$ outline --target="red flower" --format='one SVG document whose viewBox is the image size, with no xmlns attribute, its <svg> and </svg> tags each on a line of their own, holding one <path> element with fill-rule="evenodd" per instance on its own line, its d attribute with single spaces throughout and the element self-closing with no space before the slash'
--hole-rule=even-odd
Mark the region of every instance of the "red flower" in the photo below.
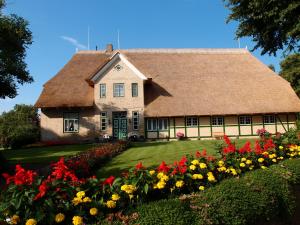
<svg viewBox="0 0 300 225">
<path fill-rule="evenodd" d="M 224 140 L 227 145 L 227 147 L 223 148 L 223 154 L 234 153 L 236 150 L 235 146 L 233 145 L 235 144 L 232 144 L 229 138 L 225 135 L 224 136 Z"/>
<path fill-rule="evenodd" d="M 104 179 L 103 185 L 109 184 L 108 185 L 112 186 L 113 182 L 114 182 L 115 178 L 114 176 L 110 176 L 110 177 L 105 180 Z"/>
<path fill-rule="evenodd" d="M 135 166 L 136 170 L 140 170 L 145 168 L 142 164 L 142 162 L 140 162 Z"/>
<path fill-rule="evenodd" d="M 46 193 L 48 188 L 47 185 L 47 180 L 44 180 L 39 187 L 39 192 L 35 197 L 33 200 L 34 200 L 34 201 L 39 199 L 43 197 L 43 195 L 44 197 Z"/>
<path fill-rule="evenodd" d="M 271 149 L 275 148 L 275 144 L 274 144 L 272 139 L 269 139 L 265 141 L 264 146 L 264 151 L 269 151 L 267 150 Z"/>
<path fill-rule="evenodd" d="M 186 157 L 187 156 L 183 156 L 179 162 L 179 165 L 182 166 L 186 165 L 187 160 L 188 161 Z"/>
<path fill-rule="evenodd" d="M 35 177 L 36 177 L 37 173 L 31 170 L 27 170 L 27 171 L 19 165 L 16 165 L 15 172 L 16 170 L 15 175 L 11 176 L 10 175 L 6 173 L 2 174 L 2 175 L 6 180 L 6 184 L 11 184 L 9 183 L 14 182 L 14 184 L 19 186 L 20 185 L 32 185 L 33 182 Z"/>
<path fill-rule="evenodd" d="M 168 173 L 168 172 L 170 169 L 163 160 L 162 162 L 158 168 L 156 169 L 160 172 Z"/>
<path fill-rule="evenodd" d="M 243 147 L 239 149 L 239 152 L 240 154 L 249 153 L 251 152 L 251 144 L 248 140 Z"/>
<path fill-rule="evenodd" d="M 197 157 L 195 158 L 200 158 L 201 157 L 201 153 L 198 151 L 197 151 L 195 156 Z"/>
<path fill-rule="evenodd" d="M 203 149 L 202 154 L 203 157 L 204 155 L 204 158 L 207 154 L 207 150 L 205 149 Z"/>
<path fill-rule="evenodd" d="M 263 151 L 258 140 L 257 140 L 255 144 L 255 154 L 258 155 L 262 154 Z"/>
</svg>

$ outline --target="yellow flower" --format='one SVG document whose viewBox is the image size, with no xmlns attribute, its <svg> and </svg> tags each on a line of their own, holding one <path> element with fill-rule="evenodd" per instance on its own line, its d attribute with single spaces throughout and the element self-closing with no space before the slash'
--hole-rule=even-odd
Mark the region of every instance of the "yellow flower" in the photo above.
<svg viewBox="0 0 300 225">
<path fill-rule="evenodd" d="M 260 163 L 262 163 L 264 160 L 264 158 L 259 158 L 258 161 Z"/>
<path fill-rule="evenodd" d="M 230 168 L 230 170 L 232 174 L 232 175 L 236 176 L 234 175 L 238 175 L 237 174 L 236 170 L 232 168 L 231 170 Z"/>
<path fill-rule="evenodd" d="M 31 218 L 32 219 L 28 219 L 26 222 L 26 225 L 37 225 L 37 221 L 36 220 Z"/>
<path fill-rule="evenodd" d="M 72 200 L 73 205 L 75 206 L 81 203 L 82 203 L 82 199 L 77 197 L 73 197 L 75 198 Z"/>
<path fill-rule="evenodd" d="M 245 167 L 246 166 L 245 163 L 240 163 L 240 167 Z"/>
<path fill-rule="evenodd" d="M 20 221 L 20 219 L 18 215 L 13 215 L 11 218 L 11 219 L 10 223 L 16 225 L 14 224 L 18 224 Z"/>
<path fill-rule="evenodd" d="M 201 163 L 199 164 L 201 169 L 203 169 L 207 168 L 207 165 L 205 163 Z"/>
<path fill-rule="evenodd" d="M 85 192 L 83 191 L 81 191 L 76 194 L 76 195 L 78 198 L 82 198 L 85 197 Z"/>
<path fill-rule="evenodd" d="M 208 181 L 213 182 L 217 181 L 216 180 L 212 172 L 208 172 L 207 174 L 208 178 Z"/>
<path fill-rule="evenodd" d="M 65 215 L 61 213 L 58 213 L 55 217 L 55 221 L 56 223 L 60 223 L 64 221 L 65 219 Z"/>
<path fill-rule="evenodd" d="M 275 164 L 277 161 L 276 159 L 272 159 L 272 160 Z"/>
<path fill-rule="evenodd" d="M 204 191 L 205 187 L 203 186 L 199 186 L 199 190 Z"/>
<path fill-rule="evenodd" d="M 279 146 L 279 149 L 282 150 L 284 149 L 283 146 Z"/>
<path fill-rule="evenodd" d="M 90 212 L 90 215 L 95 216 L 98 214 L 98 209 L 96 208 L 91 208 L 89 212 Z"/>
<path fill-rule="evenodd" d="M 151 176 L 155 174 L 155 170 L 150 170 L 149 173 Z"/>
<path fill-rule="evenodd" d="M 165 173 L 161 172 L 157 174 L 157 178 L 160 179 L 165 175 L 163 174 Z"/>
<path fill-rule="evenodd" d="M 252 164 L 252 161 L 250 160 L 246 160 L 246 164 L 248 165 Z"/>
<path fill-rule="evenodd" d="M 196 166 L 194 165 L 190 165 L 190 167 L 189 167 L 191 170 L 195 170 L 196 168 Z"/>
<path fill-rule="evenodd" d="M 170 189 L 171 194 L 175 189 L 175 187 L 173 187 L 171 188 Z"/>
<path fill-rule="evenodd" d="M 118 201 L 120 198 L 121 197 L 117 194 L 112 194 L 112 198 L 110 198 L 114 201 Z"/>
<path fill-rule="evenodd" d="M 83 218 L 79 216 L 74 216 L 72 219 L 73 225 L 83 225 Z"/>
<path fill-rule="evenodd" d="M 261 167 L 262 169 L 266 169 L 268 167 L 262 166 Z"/>
<path fill-rule="evenodd" d="M 136 187 L 133 185 L 128 185 L 126 184 L 121 186 L 121 190 L 127 193 L 128 194 L 132 194 L 135 190 L 136 192 Z"/>
<path fill-rule="evenodd" d="M 194 159 L 191 163 L 191 164 L 196 165 L 200 164 L 198 163 L 200 162 L 196 159 Z"/>
<path fill-rule="evenodd" d="M 248 168 L 251 170 L 253 170 L 254 166 L 252 165 Z"/>
<path fill-rule="evenodd" d="M 175 186 L 179 188 L 183 187 L 184 183 L 184 181 L 182 180 L 180 180 L 176 182 Z"/>
<path fill-rule="evenodd" d="M 92 201 L 89 197 L 85 197 L 83 200 L 84 203 L 88 203 Z"/>
<path fill-rule="evenodd" d="M 269 153 L 265 151 L 266 152 L 261 153 L 264 155 L 269 155 Z"/>
<path fill-rule="evenodd" d="M 169 177 L 167 175 L 163 175 L 161 179 L 161 181 L 165 181 L 165 182 L 169 180 Z"/>
<path fill-rule="evenodd" d="M 224 165 L 224 161 L 223 160 L 219 160 L 221 161 L 218 161 L 218 166 L 221 167 Z"/>
<path fill-rule="evenodd" d="M 163 181 L 159 181 L 157 184 L 157 188 L 159 189 L 163 189 L 165 187 L 166 183 Z"/>
<path fill-rule="evenodd" d="M 109 208 L 115 208 L 116 206 L 116 202 L 112 200 L 108 200 L 106 203 L 106 206 Z"/>
<path fill-rule="evenodd" d="M 129 196 L 130 200 L 135 196 L 131 194 Z"/>
<path fill-rule="evenodd" d="M 216 169 L 220 172 L 226 171 L 226 167 L 223 166 Z"/>
<path fill-rule="evenodd" d="M 241 161 L 244 162 L 248 159 L 245 158 L 241 158 Z"/>
<path fill-rule="evenodd" d="M 203 179 L 203 175 L 201 174 L 193 174 L 192 177 L 192 179 L 196 180 L 197 179 Z"/>
</svg>

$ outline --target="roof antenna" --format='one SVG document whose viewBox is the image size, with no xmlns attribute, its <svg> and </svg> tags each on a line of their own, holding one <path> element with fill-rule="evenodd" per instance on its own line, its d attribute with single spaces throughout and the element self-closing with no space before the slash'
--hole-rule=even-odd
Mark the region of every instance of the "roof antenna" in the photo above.
<svg viewBox="0 0 300 225">
<path fill-rule="evenodd" d="M 88 35 L 88 40 L 87 49 L 90 50 L 90 28 L 88 25 L 88 32 L 87 37 Z"/>
<path fill-rule="evenodd" d="M 118 45 L 118 49 L 120 49 L 120 33 L 118 28 L 117 33 L 117 39 Z"/>
</svg>

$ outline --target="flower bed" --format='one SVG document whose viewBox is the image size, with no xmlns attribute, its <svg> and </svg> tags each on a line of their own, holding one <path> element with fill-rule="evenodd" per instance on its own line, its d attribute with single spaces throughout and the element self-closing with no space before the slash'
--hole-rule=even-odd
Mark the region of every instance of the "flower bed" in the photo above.
<svg viewBox="0 0 300 225">
<path fill-rule="evenodd" d="M 236 177 L 248 171 L 260 168 L 264 169 L 287 158 L 295 158 L 300 156 L 300 146 L 294 145 L 276 146 L 271 139 L 260 139 L 252 149 L 249 141 L 238 150 L 228 137 L 224 136 L 226 144 L 222 152 L 222 156 L 219 160 L 206 155 L 206 151 L 196 152 L 195 156 L 189 155 L 169 166 L 164 161 L 156 168 L 147 169 L 140 163 L 122 176 L 116 178 L 112 176 L 100 181 L 94 177 L 86 179 L 79 179 L 73 170 L 69 168 L 63 159 L 53 165 L 52 173 L 47 178 L 39 177 L 32 171 L 27 171 L 17 166 L 15 176 L 5 175 L 7 187 L 2 193 L 0 203 L 1 219 L 9 219 L 14 222 L 19 221 L 28 225 L 37 223 L 42 224 L 52 224 L 56 223 L 77 225 L 86 224 L 95 224 L 101 221 L 106 217 L 111 219 L 113 213 L 133 207 L 142 203 L 171 196 L 198 191 L 203 191 L 228 177 Z"/>
</svg>

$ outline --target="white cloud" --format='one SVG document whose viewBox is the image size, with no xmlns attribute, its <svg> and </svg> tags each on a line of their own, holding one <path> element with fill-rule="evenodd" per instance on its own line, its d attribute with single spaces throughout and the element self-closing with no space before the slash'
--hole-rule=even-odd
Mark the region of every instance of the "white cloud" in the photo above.
<svg viewBox="0 0 300 225">
<path fill-rule="evenodd" d="M 62 39 L 70 43 L 76 47 L 76 48 L 81 49 L 86 49 L 88 48 L 84 45 L 80 43 L 75 39 L 71 37 L 65 36 L 61 36 Z"/>
</svg>

